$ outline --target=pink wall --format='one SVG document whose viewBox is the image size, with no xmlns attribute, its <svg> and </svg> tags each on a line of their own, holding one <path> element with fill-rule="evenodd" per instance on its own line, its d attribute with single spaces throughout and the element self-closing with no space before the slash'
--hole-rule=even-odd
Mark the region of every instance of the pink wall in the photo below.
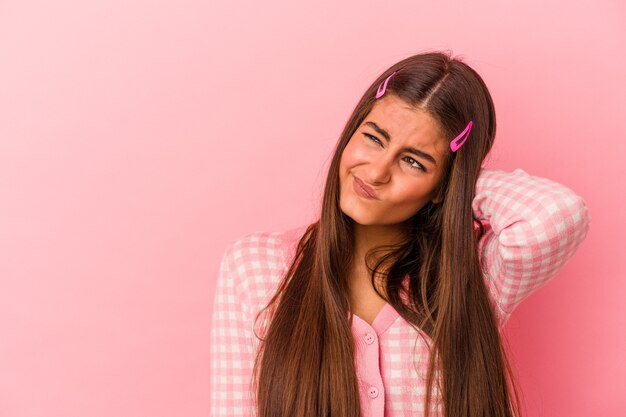
<svg viewBox="0 0 626 417">
<path fill-rule="evenodd" d="M 218 262 L 226 243 L 254 230 L 282 230 L 313 220 L 332 147 L 359 96 L 380 71 L 408 54 L 448 48 L 481 72 L 492 92 L 498 112 L 498 135 L 489 166 L 504 169 L 525 168 L 529 173 L 558 180 L 586 198 L 592 219 L 588 239 L 558 277 L 522 304 L 510 320 L 506 332 L 524 393 L 527 416 L 620 416 L 625 414 L 626 272 L 623 238 L 626 234 L 623 154 L 626 150 L 622 125 L 626 111 L 624 3 L 617 0 L 560 2 L 528 1 L 511 6 L 508 2 L 392 2 L 353 1 L 306 4 L 299 2 L 168 1 L 3 1 L 0 5 L 0 331 L 0 416 L 207 416 L 209 405 L 209 320 Z"/>
</svg>

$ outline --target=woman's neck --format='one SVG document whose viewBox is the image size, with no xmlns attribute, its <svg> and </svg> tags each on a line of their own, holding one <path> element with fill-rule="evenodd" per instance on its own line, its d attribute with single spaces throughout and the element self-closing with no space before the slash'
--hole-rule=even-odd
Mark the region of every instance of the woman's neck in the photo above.
<svg viewBox="0 0 626 417">
<path fill-rule="evenodd" d="M 377 225 L 373 226 L 367 225 L 362 225 L 355 223 L 353 228 L 354 232 L 354 254 L 353 258 L 355 266 L 365 265 L 365 254 L 374 247 L 385 245 L 392 245 L 402 243 L 407 237 L 407 226 L 404 224 L 388 225 Z"/>
<path fill-rule="evenodd" d="M 407 237 L 408 226 L 404 224 L 376 226 L 366 226 L 354 223 L 354 250 L 351 269 L 349 276 L 350 284 L 351 288 L 366 286 L 367 287 L 371 286 L 371 271 L 367 268 L 365 260 L 366 253 L 375 247 L 386 245 L 393 245 L 402 243 Z M 370 263 L 371 267 L 387 252 L 377 251 Z M 381 278 L 376 280 L 380 290 L 384 287 L 384 267 L 377 272 L 383 274 Z"/>
<path fill-rule="evenodd" d="M 383 226 L 366 226 L 354 223 L 354 251 L 348 281 L 351 303 L 353 305 L 360 305 L 361 301 L 367 304 L 371 304 L 372 300 L 376 300 L 380 298 L 374 291 L 372 287 L 371 272 L 367 267 L 365 260 L 366 253 L 375 247 L 386 245 L 392 245 L 401 243 L 406 238 L 408 227 L 403 225 Z M 386 276 L 384 269 L 386 265 L 382 265 L 381 269 L 378 270 L 374 282 L 377 289 L 385 297 L 387 297 L 385 288 Z M 377 262 L 386 252 L 380 250 L 374 254 L 375 258 L 369 261 L 372 268 Z"/>
</svg>

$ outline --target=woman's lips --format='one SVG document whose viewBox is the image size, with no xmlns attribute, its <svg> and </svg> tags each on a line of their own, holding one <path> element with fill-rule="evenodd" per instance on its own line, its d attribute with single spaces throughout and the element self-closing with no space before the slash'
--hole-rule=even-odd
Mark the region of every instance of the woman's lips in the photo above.
<svg viewBox="0 0 626 417">
<path fill-rule="evenodd" d="M 359 178 L 355 177 L 354 176 L 353 187 L 354 189 L 357 194 L 365 198 L 372 199 L 377 199 L 376 195 L 372 188 L 364 184 Z"/>
</svg>

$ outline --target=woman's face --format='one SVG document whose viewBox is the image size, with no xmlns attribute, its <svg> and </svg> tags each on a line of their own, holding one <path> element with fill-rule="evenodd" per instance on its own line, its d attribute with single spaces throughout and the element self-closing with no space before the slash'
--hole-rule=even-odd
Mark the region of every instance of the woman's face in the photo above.
<svg viewBox="0 0 626 417">
<path fill-rule="evenodd" d="M 444 153 L 450 151 L 448 142 L 441 134 L 438 124 L 426 111 L 409 106 L 406 102 L 391 93 L 377 100 L 369 114 L 351 137 L 342 155 L 340 163 L 340 209 L 357 223 L 363 225 L 396 225 L 409 219 L 435 197 L 434 191 L 443 175 Z M 366 198 L 358 185 L 359 180 L 372 190 L 375 198 Z"/>
</svg>

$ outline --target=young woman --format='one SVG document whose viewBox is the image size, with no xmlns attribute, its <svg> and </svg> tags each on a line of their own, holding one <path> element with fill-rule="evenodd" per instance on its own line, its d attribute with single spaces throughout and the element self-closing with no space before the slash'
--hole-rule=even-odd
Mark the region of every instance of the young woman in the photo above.
<svg viewBox="0 0 626 417">
<path fill-rule="evenodd" d="M 520 415 L 519 397 L 499 331 L 517 305 L 556 274 L 588 234 L 589 218 L 584 200 L 567 187 L 516 168 L 512 173 L 480 167 L 492 146 L 497 129 L 493 101 L 481 77 L 465 63 L 444 53 L 427 53 L 408 57 L 389 68 L 368 88 L 351 115 L 339 139 L 327 177 L 320 217 L 315 223 L 280 232 L 256 232 L 229 243 L 221 262 L 212 318 L 211 345 L 212 416 L 280 417 L 325 416 L 331 417 L 384 416 L 510 417 Z"/>
</svg>

